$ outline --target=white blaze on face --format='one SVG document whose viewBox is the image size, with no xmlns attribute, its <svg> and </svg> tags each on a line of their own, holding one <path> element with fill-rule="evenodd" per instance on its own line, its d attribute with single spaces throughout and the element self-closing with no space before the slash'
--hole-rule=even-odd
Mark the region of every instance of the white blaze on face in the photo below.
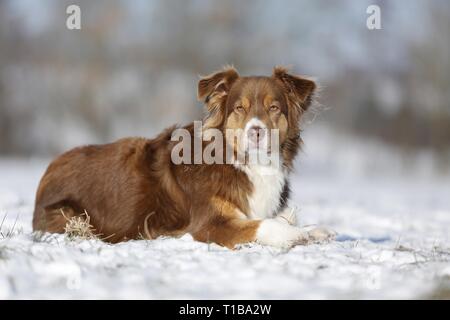
<svg viewBox="0 0 450 320">
<path fill-rule="evenodd" d="M 262 121 L 257 118 L 253 118 L 249 121 L 248 121 L 244 129 L 243 136 L 243 145 L 246 151 L 250 152 L 259 150 L 263 151 L 267 150 L 268 146 L 268 140 L 270 133 L 266 125 Z"/>
</svg>

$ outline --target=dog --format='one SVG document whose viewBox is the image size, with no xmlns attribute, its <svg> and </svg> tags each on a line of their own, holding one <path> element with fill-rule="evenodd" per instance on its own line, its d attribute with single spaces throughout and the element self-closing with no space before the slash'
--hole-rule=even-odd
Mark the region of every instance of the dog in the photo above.
<svg viewBox="0 0 450 320">
<path fill-rule="evenodd" d="M 227 67 L 200 79 L 198 83 L 198 99 L 204 103 L 206 114 L 201 126 L 203 135 L 199 143 L 189 141 L 185 149 L 179 150 L 179 141 L 172 139 L 177 130 L 198 137 L 193 123 L 183 127 L 172 126 L 153 139 L 139 138 L 125 138 L 109 144 L 78 147 L 61 155 L 50 164 L 41 180 L 37 191 L 33 221 L 33 230 L 42 232 L 63 233 L 69 219 L 88 215 L 93 229 L 107 241 L 113 243 L 134 239 L 154 239 L 160 236 L 178 237 L 189 232 L 195 240 L 233 248 L 238 245 L 251 242 L 282 248 L 288 248 L 313 241 L 324 241 L 334 238 L 334 232 L 319 228 L 307 231 L 296 226 L 295 214 L 288 204 L 289 194 L 289 175 L 293 168 L 293 161 L 302 144 L 300 120 L 313 101 L 316 88 L 315 82 L 305 77 L 294 75 L 282 67 L 275 67 L 271 76 L 240 76 L 235 68 Z M 229 152 L 224 156 L 217 147 L 211 154 L 216 161 L 211 162 L 189 161 L 191 157 L 198 158 L 196 147 L 209 148 L 213 142 L 211 136 L 215 136 L 214 143 L 221 142 Z M 265 153 L 275 160 L 262 164 L 248 161 L 249 155 Z M 268 143 L 271 130 L 277 132 L 277 143 Z M 226 133 L 231 130 L 243 133 L 230 139 Z M 174 154 L 187 161 L 174 161 Z M 237 161 L 240 155 L 244 160 Z"/>
</svg>

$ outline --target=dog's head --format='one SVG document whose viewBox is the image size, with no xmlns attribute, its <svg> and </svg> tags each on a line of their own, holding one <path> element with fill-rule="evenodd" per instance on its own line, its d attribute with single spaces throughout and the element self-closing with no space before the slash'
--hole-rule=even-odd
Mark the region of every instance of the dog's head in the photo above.
<svg viewBox="0 0 450 320">
<path fill-rule="evenodd" d="M 279 67 L 274 68 L 272 76 L 263 76 L 241 77 L 234 68 L 230 67 L 200 79 L 198 86 L 198 98 L 206 103 L 207 113 L 203 128 L 217 128 L 223 130 L 237 130 L 242 133 L 236 144 L 237 149 L 247 152 L 262 150 L 271 152 L 270 135 L 274 129 L 278 131 L 280 147 L 291 144 L 299 144 L 300 122 L 301 117 L 311 104 L 316 85 L 313 81 L 299 76 L 289 74 L 285 68 Z"/>
</svg>

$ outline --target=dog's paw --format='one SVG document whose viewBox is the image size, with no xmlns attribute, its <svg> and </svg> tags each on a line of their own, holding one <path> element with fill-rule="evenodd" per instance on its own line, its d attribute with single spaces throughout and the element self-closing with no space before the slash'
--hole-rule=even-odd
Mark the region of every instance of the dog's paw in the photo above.
<svg viewBox="0 0 450 320">
<path fill-rule="evenodd" d="M 325 242 L 334 240 L 336 237 L 337 233 L 333 230 L 322 227 L 317 227 L 313 229 L 308 231 L 309 239 L 312 242 Z"/>
<path fill-rule="evenodd" d="M 278 214 L 275 218 L 275 219 L 280 221 L 281 222 L 286 223 L 293 226 L 297 225 L 297 216 L 296 214 L 297 208 L 293 207 L 294 208 L 288 207 L 285 208 L 285 209 Z"/>
<path fill-rule="evenodd" d="M 276 219 L 267 219 L 262 221 L 257 231 L 256 240 L 260 244 L 272 246 L 280 248 L 287 249 L 297 245 L 308 244 L 310 241 L 310 237 L 308 232 L 299 228 L 292 226 L 285 222 L 281 222 L 279 219 L 275 218 Z"/>
</svg>

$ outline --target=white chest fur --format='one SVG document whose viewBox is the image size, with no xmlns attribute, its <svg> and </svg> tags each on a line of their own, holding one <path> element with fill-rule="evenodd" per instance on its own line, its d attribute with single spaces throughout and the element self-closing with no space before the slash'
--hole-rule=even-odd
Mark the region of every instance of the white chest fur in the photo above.
<svg viewBox="0 0 450 320">
<path fill-rule="evenodd" d="M 271 217 L 275 214 L 280 202 L 280 196 L 283 190 L 285 183 L 286 175 L 281 168 L 277 168 L 268 166 L 254 165 L 248 165 L 241 168 L 247 175 L 253 185 L 253 193 L 249 195 L 250 217 L 252 219 L 263 219 Z"/>
</svg>

